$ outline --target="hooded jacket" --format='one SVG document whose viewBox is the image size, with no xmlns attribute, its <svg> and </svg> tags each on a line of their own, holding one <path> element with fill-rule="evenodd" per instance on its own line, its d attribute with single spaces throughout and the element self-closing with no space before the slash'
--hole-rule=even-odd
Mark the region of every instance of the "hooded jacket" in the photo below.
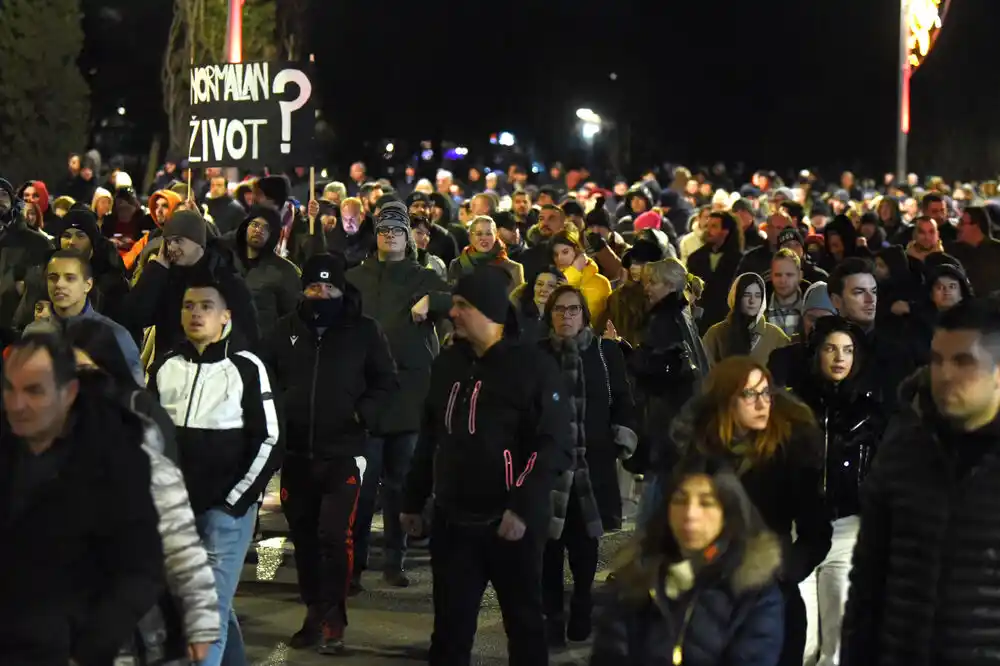
<svg viewBox="0 0 1000 666">
<path fill-rule="evenodd" d="M 22 219 L 17 219 L 5 230 L 0 230 L 0 326 L 10 327 L 23 295 L 17 291 L 17 282 L 23 282 L 30 269 L 44 265 L 52 250 L 52 245 L 48 238 L 42 233 L 27 227 Z"/>
<path fill-rule="evenodd" d="M 930 394 L 929 371 L 923 369 L 899 386 L 900 414 L 890 425 L 861 493 L 862 519 L 850 577 L 850 591 L 843 623 L 842 663 L 888 666 L 943 664 L 962 666 L 984 663 L 1000 652 L 1000 635 L 991 619 L 1000 611 L 1000 591 L 994 562 L 1000 538 L 1000 498 L 996 491 L 1000 476 L 1000 419 L 969 433 L 954 428 L 940 415 Z"/>
<path fill-rule="evenodd" d="M 220 508 L 237 517 L 243 516 L 258 499 L 281 461 L 279 421 L 269 373 L 260 359 L 250 352 L 240 350 L 238 343 L 229 337 L 231 324 L 227 324 L 223 339 L 208 346 L 200 355 L 191 342 L 185 339 L 150 369 L 148 390 L 157 397 L 175 426 L 181 467 L 194 513 L 199 515 L 213 508 Z"/>
<path fill-rule="evenodd" d="M 536 539 L 545 540 L 551 516 L 550 495 L 558 475 L 571 468 L 573 443 L 569 435 L 570 419 L 564 382 L 555 361 L 538 348 L 504 337 L 479 358 L 463 339 L 443 351 L 432 367 L 430 388 L 424 406 L 421 430 L 405 486 L 403 513 L 420 514 L 433 489 L 437 515 L 457 524 L 499 524 L 506 509 L 522 519 Z"/>
<path fill-rule="evenodd" d="M 252 207 L 235 233 L 236 266 L 246 283 L 255 305 L 262 338 L 266 338 L 281 317 L 294 312 L 301 297 L 301 283 L 299 270 L 295 265 L 274 253 L 282 230 L 280 218 L 276 212 L 266 208 Z M 250 223 L 257 218 L 267 220 L 270 235 L 255 259 L 248 256 L 247 233 Z"/>
<path fill-rule="evenodd" d="M 606 308 L 608 299 L 612 292 L 611 285 L 607 278 L 600 274 L 599 268 L 594 260 L 587 256 L 585 266 L 581 271 L 572 265 L 562 270 L 569 285 L 576 287 L 582 292 L 587 302 L 592 321 L 601 319 Z"/>
<path fill-rule="evenodd" d="M 159 239 L 156 243 L 162 243 L 161 231 L 164 224 L 183 201 L 181 196 L 171 190 L 157 190 L 148 200 L 149 214 L 156 226 L 155 230 L 141 236 L 122 257 L 126 270 L 133 271 L 142 255 L 148 254 L 149 241 Z M 167 200 L 168 210 L 166 219 L 158 219 L 156 212 L 156 201 L 161 198 Z"/>
<path fill-rule="evenodd" d="M 321 335 L 309 313 L 309 300 L 302 301 L 296 312 L 286 315 L 278 321 L 269 338 L 261 346 L 262 357 L 275 374 L 276 390 L 282 398 L 286 420 L 288 454 L 321 460 L 364 455 L 366 438 L 382 421 L 382 412 L 388 398 L 398 387 L 396 369 L 385 334 L 375 320 L 362 314 L 360 292 L 348 282 L 344 288 L 342 310 Z"/>
<path fill-rule="evenodd" d="M 730 311 L 726 319 L 712 326 L 706 333 L 703 339 L 705 350 L 712 364 L 717 363 L 734 353 L 730 349 L 730 339 L 731 327 L 744 318 L 735 315 L 739 306 L 738 299 L 743 294 L 736 294 L 742 283 L 751 278 L 761 289 L 761 306 L 750 327 L 750 351 L 749 356 L 765 366 L 773 350 L 790 344 L 790 338 L 778 327 L 765 321 L 765 314 L 767 307 L 765 283 L 760 276 L 752 273 L 746 273 L 739 276 L 732 282 L 727 301 Z M 751 283 L 745 283 L 744 289 Z"/>
</svg>

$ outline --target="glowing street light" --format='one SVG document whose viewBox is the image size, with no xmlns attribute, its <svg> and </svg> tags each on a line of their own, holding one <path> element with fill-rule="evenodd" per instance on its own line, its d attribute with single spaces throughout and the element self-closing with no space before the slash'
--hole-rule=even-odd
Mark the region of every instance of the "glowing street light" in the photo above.
<svg viewBox="0 0 1000 666">
<path fill-rule="evenodd" d="M 386 144 L 385 148 L 385 152 L 388 153 L 393 153 L 395 148 L 394 143 L 390 142 Z"/>
<path fill-rule="evenodd" d="M 504 131 L 499 134 L 498 140 L 498 144 L 501 146 L 510 147 L 515 145 L 515 137 L 512 133 Z"/>
<path fill-rule="evenodd" d="M 582 124 L 581 131 L 582 137 L 587 141 L 593 141 L 594 137 L 601 131 L 601 124 L 590 122 L 585 122 Z"/>
<path fill-rule="evenodd" d="M 117 112 L 119 116 L 124 116 L 126 115 L 126 111 L 125 107 L 122 106 L 117 108 Z"/>
<path fill-rule="evenodd" d="M 591 109 L 587 108 L 581 108 L 576 111 L 576 117 L 585 123 L 595 124 L 599 126 L 602 121 L 602 117 Z"/>
<path fill-rule="evenodd" d="M 897 151 L 896 170 L 897 182 L 902 183 L 906 180 L 907 141 L 910 128 L 910 83 L 913 73 L 925 60 L 937 40 L 947 12 L 950 0 L 900 0 L 899 92 L 899 123 L 897 135 Z"/>
</svg>

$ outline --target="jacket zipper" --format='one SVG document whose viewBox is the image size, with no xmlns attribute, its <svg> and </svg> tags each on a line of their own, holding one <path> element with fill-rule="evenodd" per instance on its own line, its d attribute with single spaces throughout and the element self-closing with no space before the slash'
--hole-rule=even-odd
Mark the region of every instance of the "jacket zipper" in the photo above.
<svg viewBox="0 0 1000 666">
<path fill-rule="evenodd" d="M 829 407 L 824 408 L 824 454 L 823 471 L 822 488 L 823 496 L 826 497 L 827 493 L 828 472 L 829 462 Z"/>
<path fill-rule="evenodd" d="M 198 384 L 202 364 L 198 362 L 195 376 L 192 384 L 192 388 L 185 415 L 184 424 L 184 428 L 188 427 L 191 412 Z"/>
<path fill-rule="evenodd" d="M 505 477 L 506 487 L 509 493 L 514 482 L 514 471 L 512 455 L 510 450 L 504 450 Z"/>
<path fill-rule="evenodd" d="M 311 383 L 310 400 L 310 412 L 309 441 L 308 458 L 312 459 L 314 455 L 315 410 L 316 392 L 318 377 L 320 355 L 320 351 L 322 343 L 322 337 L 318 337 L 315 347 L 316 351 L 314 358 L 313 370 Z"/>
<path fill-rule="evenodd" d="M 469 434 L 475 434 L 476 430 L 476 411 L 478 396 L 482 385 L 482 381 L 476 381 L 472 393 L 470 400 L 468 426 Z"/>
<path fill-rule="evenodd" d="M 445 416 L 445 422 L 447 433 L 452 435 L 452 417 L 456 400 L 461 387 L 461 382 L 456 381 L 452 387 L 446 407 Z"/>
</svg>

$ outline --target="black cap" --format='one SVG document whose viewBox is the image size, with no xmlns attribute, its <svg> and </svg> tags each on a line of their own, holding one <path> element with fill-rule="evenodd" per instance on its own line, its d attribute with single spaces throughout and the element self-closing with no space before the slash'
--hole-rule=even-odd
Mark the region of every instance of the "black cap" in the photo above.
<svg viewBox="0 0 1000 666">
<path fill-rule="evenodd" d="M 452 293 L 463 298 L 483 314 L 486 318 L 495 323 L 504 324 L 507 320 L 511 306 L 508 296 L 508 289 L 510 281 L 509 274 L 501 267 L 489 265 L 484 265 L 476 268 L 473 272 L 462 277 L 455 286 Z"/>
<path fill-rule="evenodd" d="M 345 261 L 341 255 L 325 253 L 314 255 L 307 260 L 302 270 L 302 285 L 304 289 L 313 284 L 330 284 L 343 292 L 346 285 L 345 278 Z"/>
<path fill-rule="evenodd" d="M 280 205 L 285 203 L 289 197 L 290 188 L 289 182 L 284 176 L 278 175 L 274 175 L 259 178 L 255 184 L 255 188 L 260 190 L 268 199 Z"/>
</svg>

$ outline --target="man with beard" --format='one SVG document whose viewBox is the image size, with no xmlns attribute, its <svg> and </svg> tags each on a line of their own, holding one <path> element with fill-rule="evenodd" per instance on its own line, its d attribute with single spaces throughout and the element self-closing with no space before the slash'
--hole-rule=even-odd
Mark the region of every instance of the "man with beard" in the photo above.
<svg viewBox="0 0 1000 666">
<path fill-rule="evenodd" d="M 352 197 L 343 200 L 339 207 L 340 219 L 337 219 L 336 211 L 329 202 L 309 202 L 309 213 L 317 218 L 317 224 L 321 224 L 326 246 L 330 251 L 342 254 L 348 269 L 361 264 L 375 249 L 375 241 L 374 226 L 371 219 L 363 213 L 363 205 L 359 199 Z"/>
<path fill-rule="evenodd" d="M 251 208 L 236 232 L 236 258 L 237 266 L 253 299 L 256 308 L 262 339 L 267 339 L 278 319 L 295 311 L 301 295 L 298 272 L 294 264 L 276 254 L 275 250 L 281 231 L 281 221 L 277 212 L 269 208 L 255 206 Z"/>
<path fill-rule="evenodd" d="M 529 285 L 533 283 L 539 272 L 552 263 L 552 249 L 549 241 L 554 236 L 562 231 L 566 226 L 566 216 L 562 209 L 552 203 L 542 207 L 539 212 L 538 223 L 528 231 L 526 240 L 529 247 L 520 256 L 520 262 L 523 267 L 525 280 Z"/>
<path fill-rule="evenodd" d="M 923 215 L 933 220 L 936 224 L 938 235 L 941 240 L 946 243 L 951 243 L 957 240 L 958 236 L 957 221 L 948 217 L 948 207 L 942 195 L 932 192 L 927 194 L 921 199 L 920 204 Z"/>
</svg>

